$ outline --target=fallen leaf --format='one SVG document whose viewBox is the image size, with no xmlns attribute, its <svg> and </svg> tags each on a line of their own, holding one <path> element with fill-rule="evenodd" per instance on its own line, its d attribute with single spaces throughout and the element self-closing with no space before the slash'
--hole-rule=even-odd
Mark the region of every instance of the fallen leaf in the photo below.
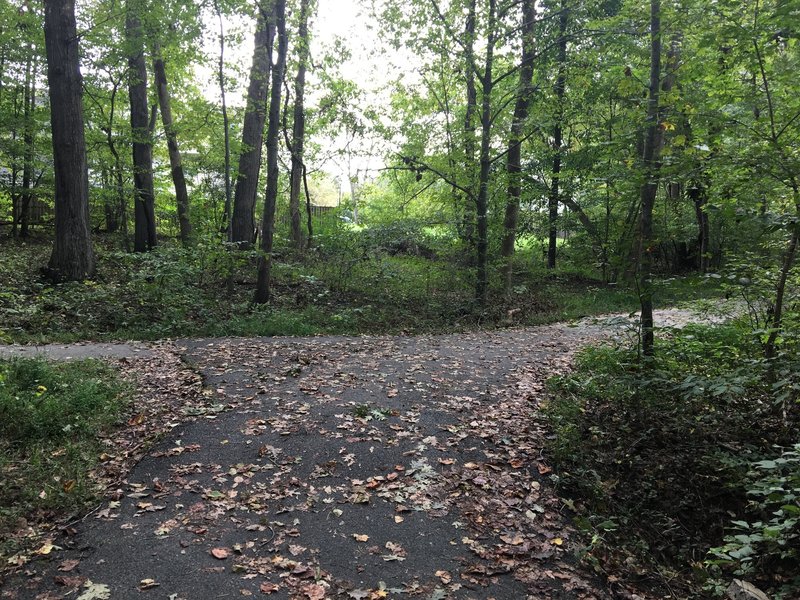
<svg viewBox="0 0 800 600">
<path fill-rule="evenodd" d="M 269 582 L 263 582 L 260 586 L 260 591 L 264 594 L 270 594 L 275 592 L 279 590 L 280 586 L 276 584 Z"/>
<path fill-rule="evenodd" d="M 524 542 L 524 538 L 519 534 L 512 535 L 500 535 L 500 539 L 506 543 L 512 545 L 519 545 Z"/>
<path fill-rule="evenodd" d="M 41 555 L 49 555 L 53 549 L 57 548 L 52 542 L 51 540 L 46 540 L 40 548 L 35 551 L 34 550 L 34 554 Z"/>
<path fill-rule="evenodd" d="M 563 545 L 563 539 L 559 537 L 551 540 L 551 543 L 557 546 L 559 546 Z"/>
<path fill-rule="evenodd" d="M 84 585 L 86 589 L 76 600 L 109 600 L 111 596 L 110 588 L 106 585 L 102 584 L 95 584 L 88 579 Z"/>
<path fill-rule="evenodd" d="M 309 584 L 302 587 L 301 590 L 306 598 L 310 600 L 323 600 L 325 596 L 325 588 L 320 585 L 314 584 Z"/>
<path fill-rule="evenodd" d="M 59 564 L 58 571 L 63 572 L 69 572 L 75 569 L 80 563 L 80 561 L 76 559 L 68 559 Z"/>
<path fill-rule="evenodd" d="M 443 570 L 435 571 L 435 576 L 439 578 L 445 585 L 449 584 L 452 580 L 452 575 L 448 572 Z"/>
<path fill-rule="evenodd" d="M 403 522 L 404 520 L 404 518 L 402 516 L 396 515 L 394 517 L 395 524 L 396 523 L 398 524 Z"/>
<path fill-rule="evenodd" d="M 365 534 L 353 534 L 353 538 L 358 542 L 366 542 L 369 540 L 369 536 Z"/>
<path fill-rule="evenodd" d="M 144 590 L 156 587 L 161 585 L 154 580 L 150 578 L 146 578 L 141 580 L 139 584 L 139 589 Z"/>
<path fill-rule="evenodd" d="M 216 547 L 218 548 L 213 548 L 210 552 L 214 557 L 220 560 L 223 560 L 229 557 L 229 550 L 221 547 Z"/>
<path fill-rule="evenodd" d="M 82 586 L 86 580 L 86 578 L 81 576 L 54 576 L 54 582 L 59 585 L 66 587 L 73 588 L 78 588 Z"/>
</svg>

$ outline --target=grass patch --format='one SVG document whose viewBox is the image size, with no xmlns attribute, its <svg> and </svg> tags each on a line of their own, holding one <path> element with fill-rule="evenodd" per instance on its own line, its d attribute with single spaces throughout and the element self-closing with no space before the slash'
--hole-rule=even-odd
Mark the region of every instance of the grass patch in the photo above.
<svg viewBox="0 0 800 600">
<path fill-rule="evenodd" d="M 714 577 L 735 575 L 732 570 L 708 569 L 709 549 L 720 546 L 735 521 L 751 519 L 747 476 L 754 464 L 777 453 L 774 446 L 796 443 L 796 411 L 787 418 L 767 381 L 761 346 L 748 328 L 734 324 L 713 327 L 692 326 L 659 339 L 655 361 L 641 362 L 634 349 L 607 347 L 588 349 L 578 357 L 575 373 L 551 380 L 552 397 L 545 410 L 555 435 L 548 450 L 557 466 L 562 493 L 570 497 L 579 513 L 575 521 L 587 535 L 586 559 L 600 571 L 627 572 L 630 578 L 672 597 L 700 597 L 714 590 Z M 797 564 L 786 571 L 786 564 L 756 562 L 748 577 L 774 593 Z"/>
<path fill-rule="evenodd" d="M 0 360 L 0 540 L 0 555 L 9 555 L 16 551 L 17 542 L 12 534 L 23 523 L 50 522 L 58 515 L 70 514 L 82 509 L 94 498 L 97 491 L 91 473 L 98 461 L 101 434 L 114 424 L 126 402 L 126 389 L 113 369 L 99 361 L 80 361 L 64 363 L 53 363 L 38 359 Z"/>
</svg>

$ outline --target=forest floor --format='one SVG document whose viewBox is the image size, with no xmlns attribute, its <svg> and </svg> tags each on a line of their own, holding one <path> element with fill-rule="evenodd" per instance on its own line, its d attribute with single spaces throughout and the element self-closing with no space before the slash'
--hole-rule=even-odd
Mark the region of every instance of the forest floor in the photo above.
<svg viewBox="0 0 800 600">
<path fill-rule="evenodd" d="M 22 522 L 19 535 L 41 535 L 32 551 L 11 558 L 14 569 L 0 584 L 0 599 L 120 599 L 154 597 L 181 600 L 257 596 L 311 600 L 326 598 L 518 599 L 641 598 L 613 574 L 597 575 L 576 558 L 583 549 L 542 451 L 548 434 L 538 409 L 548 377 L 568 369 L 575 351 L 587 344 L 631 331 L 628 318 L 609 317 L 562 325 L 436 336 L 205 339 L 145 344 L 88 344 L 37 348 L 53 358 L 108 357 L 137 383 L 138 393 L 124 427 L 110 435 L 98 477 L 108 485 L 103 504 L 79 519 L 42 533 Z M 711 317 L 673 309 L 658 313 L 660 324 L 674 326 Z M 32 350 L 5 346 L 2 355 L 28 353 Z"/>
</svg>

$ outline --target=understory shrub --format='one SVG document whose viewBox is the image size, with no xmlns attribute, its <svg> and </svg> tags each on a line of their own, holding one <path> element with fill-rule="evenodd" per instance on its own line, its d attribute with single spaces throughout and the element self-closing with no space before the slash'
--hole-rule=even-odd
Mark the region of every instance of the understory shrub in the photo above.
<svg viewBox="0 0 800 600">
<path fill-rule="evenodd" d="M 770 495 L 779 484 L 765 479 L 768 466 L 790 464 L 768 459 L 774 445 L 795 443 L 794 413 L 787 415 L 769 380 L 758 339 L 747 326 L 734 323 L 717 326 L 690 326 L 660 338 L 655 359 L 643 361 L 634 348 L 607 346 L 588 349 L 579 356 L 574 373 L 551 380 L 551 396 L 545 411 L 555 435 L 548 449 L 558 467 L 558 479 L 564 494 L 571 496 L 579 513 L 576 522 L 592 540 L 584 557 L 601 570 L 608 567 L 627 571 L 631 577 L 668 590 L 682 589 L 688 597 L 696 597 L 711 575 L 730 574 L 720 562 L 711 573 L 704 563 L 708 550 L 720 545 L 733 518 L 743 524 L 754 499 L 762 502 L 761 513 L 780 520 L 775 511 L 793 512 L 788 503 Z M 765 539 L 752 545 L 753 580 L 775 591 L 773 547 L 768 543 L 779 525 L 769 523 Z M 788 515 L 780 524 L 781 532 L 796 528 L 795 515 Z M 754 462 L 762 474 L 759 484 L 747 476 Z M 788 478 L 779 485 L 792 485 Z M 786 554 L 781 560 L 797 559 Z"/>
</svg>

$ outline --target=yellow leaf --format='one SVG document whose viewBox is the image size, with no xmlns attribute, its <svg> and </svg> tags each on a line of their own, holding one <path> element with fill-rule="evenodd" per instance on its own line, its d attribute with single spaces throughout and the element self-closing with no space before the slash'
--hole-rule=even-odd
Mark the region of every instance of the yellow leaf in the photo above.
<svg viewBox="0 0 800 600">
<path fill-rule="evenodd" d="M 33 553 L 39 555 L 49 555 L 55 547 L 52 541 L 48 540 L 38 549 Z"/>
<path fill-rule="evenodd" d="M 552 540 L 551 541 L 552 544 L 559 546 L 563 545 L 563 539 L 559 537 L 560 538 L 555 538 Z"/>
</svg>

